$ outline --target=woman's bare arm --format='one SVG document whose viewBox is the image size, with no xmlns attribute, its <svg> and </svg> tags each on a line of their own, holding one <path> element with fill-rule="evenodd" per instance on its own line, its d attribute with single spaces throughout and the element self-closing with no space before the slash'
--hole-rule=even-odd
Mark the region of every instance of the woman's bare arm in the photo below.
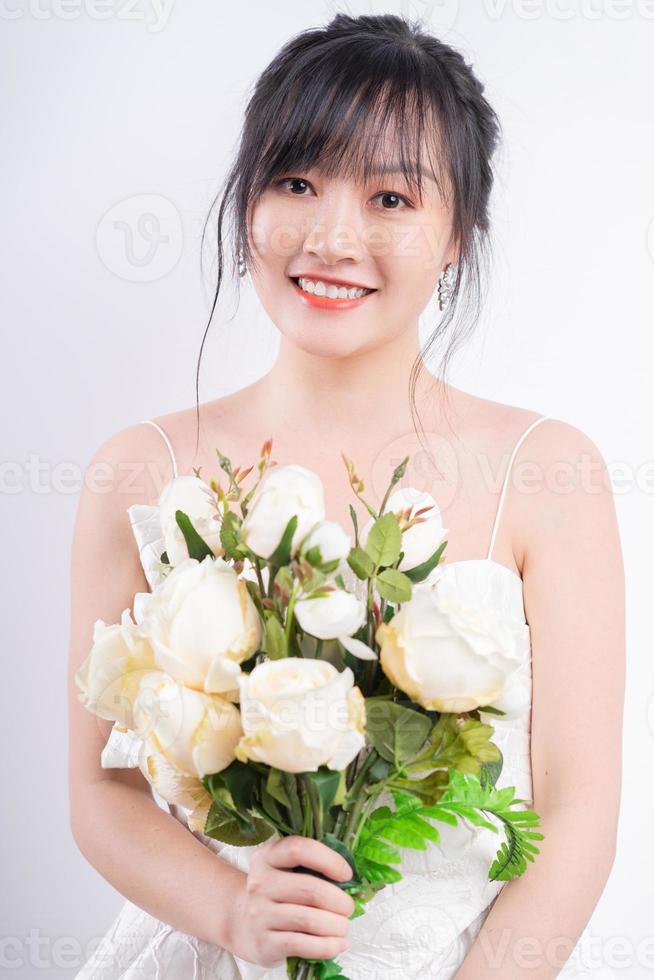
<svg viewBox="0 0 654 980">
<path fill-rule="evenodd" d="M 593 912 L 610 872 L 615 854 L 621 790 L 621 757 L 625 662 L 625 606 L 623 561 L 613 496 L 605 462 L 590 439 L 574 427 L 561 422 L 547 422 L 536 431 L 515 460 L 533 461 L 522 485 L 517 471 L 510 490 L 511 506 L 520 540 L 526 542 L 523 566 L 525 604 L 532 637 L 533 692 L 531 746 L 534 809 L 541 815 L 540 853 L 522 876 L 505 884 L 457 975 L 457 980 L 517 980 L 527 975 L 535 980 L 557 977 Z"/>
<path fill-rule="evenodd" d="M 78 702 L 74 674 L 90 651 L 94 620 L 101 618 L 108 624 L 119 622 L 123 608 L 132 607 L 134 592 L 148 590 L 126 509 L 130 505 L 156 502 L 161 485 L 173 475 L 161 438 L 151 426 L 141 425 L 125 429 L 103 442 L 87 469 L 76 517 L 71 557 L 71 602 L 69 672 L 69 793 L 71 829 L 76 843 L 89 862 L 126 898 L 176 929 L 229 948 L 232 901 L 248 877 L 206 848 L 187 828 L 155 803 L 149 784 L 139 769 L 103 769 L 99 759 L 113 724 L 95 717 Z"/>
</svg>

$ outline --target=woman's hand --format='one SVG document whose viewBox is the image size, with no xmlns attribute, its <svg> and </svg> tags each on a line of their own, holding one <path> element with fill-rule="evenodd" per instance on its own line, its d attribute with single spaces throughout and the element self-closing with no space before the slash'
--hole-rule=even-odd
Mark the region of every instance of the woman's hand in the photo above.
<svg viewBox="0 0 654 980">
<path fill-rule="evenodd" d="M 294 872 L 293 868 L 298 865 L 315 870 L 335 880 L 346 881 L 352 877 L 352 870 L 343 858 L 322 842 L 296 834 L 280 839 L 276 838 L 253 852 L 249 872 L 244 878 L 233 908 L 229 933 L 229 949 L 237 956 L 265 967 L 272 967 L 290 956 L 314 959 L 331 959 L 346 949 L 349 918 L 355 908 L 355 900 L 337 886 L 310 873 Z"/>
</svg>

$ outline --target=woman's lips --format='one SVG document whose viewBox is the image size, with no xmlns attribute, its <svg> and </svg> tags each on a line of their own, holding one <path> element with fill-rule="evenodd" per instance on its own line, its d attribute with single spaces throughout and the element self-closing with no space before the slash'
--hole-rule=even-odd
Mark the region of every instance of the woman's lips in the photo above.
<svg viewBox="0 0 654 980">
<path fill-rule="evenodd" d="M 325 296 L 319 296 L 304 291 L 295 280 L 291 278 L 290 280 L 297 297 L 307 305 L 316 309 L 340 311 L 349 309 L 362 304 L 374 294 L 376 290 L 366 294 L 362 297 L 351 299 L 331 299 Z"/>
</svg>

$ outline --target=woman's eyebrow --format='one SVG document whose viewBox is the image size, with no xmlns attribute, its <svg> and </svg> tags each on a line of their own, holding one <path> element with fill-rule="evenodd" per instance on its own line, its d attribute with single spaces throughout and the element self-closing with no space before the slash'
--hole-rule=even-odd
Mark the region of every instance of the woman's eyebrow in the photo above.
<svg viewBox="0 0 654 980">
<path fill-rule="evenodd" d="M 395 174 L 404 175 L 405 173 L 399 162 L 393 162 L 373 166 L 372 175 L 379 176 L 386 174 Z M 418 171 L 422 177 L 435 181 L 433 174 L 428 170 L 422 166 L 418 167 L 414 162 L 409 165 L 409 170 L 414 172 Z"/>
</svg>

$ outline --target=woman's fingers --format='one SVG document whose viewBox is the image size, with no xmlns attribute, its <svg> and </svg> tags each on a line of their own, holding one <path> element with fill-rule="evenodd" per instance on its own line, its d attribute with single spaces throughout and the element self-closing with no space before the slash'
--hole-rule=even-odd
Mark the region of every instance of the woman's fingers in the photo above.
<svg viewBox="0 0 654 980">
<path fill-rule="evenodd" d="M 345 950 L 349 944 L 345 938 L 337 937 L 324 937 L 294 932 L 274 931 L 269 933 L 271 947 L 279 959 L 294 956 L 309 959 L 322 959 L 326 960 L 333 959 Z"/>
<path fill-rule="evenodd" d="M 265 890 L 266 898 L 281 903 L 288 903 L 319 908 L 349 918 L 355 908 L 355 903 L 352 897 L 334 885 L 308 874 L 298 873 L 290 873 L 285 870 L 272 870 L 266 878 Z"/>
<path fill-rule="evenodd" d="M 317 936 L 338 937 L 344 937 L 348 934 L 349 921 L 345 916 L 313 907 L 297 904 L 276 902 L 272 904 L 266 924 L 269 929 L 290 932 L 299 932 Z"/>
<path fill-rule="evenodd" d="M 346 881 L 352 877 L 352 871 L 348 862 L 335 851 L 322 842 L 297 835 L 292 835 L 274 842 L 268 851 L 268 861 L 274 867 L 282 869 L 289 869 L 299 865 L 318 871 L 335 880 Z"/>
</svg>

